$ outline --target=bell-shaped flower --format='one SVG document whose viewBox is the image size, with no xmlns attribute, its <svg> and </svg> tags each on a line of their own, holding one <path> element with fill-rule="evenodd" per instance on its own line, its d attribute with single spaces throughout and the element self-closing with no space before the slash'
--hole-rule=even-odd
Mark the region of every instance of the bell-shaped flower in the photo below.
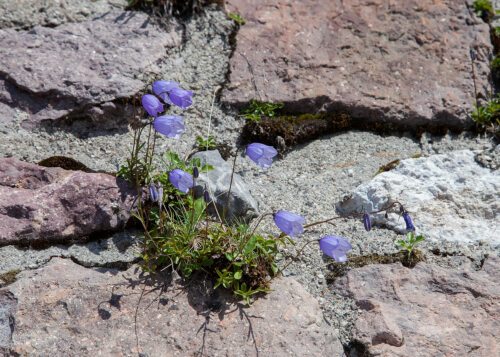
<svg viewBox="0 0 500 357">
<path fill-rule="evenodd" d="M 273 214 L 274 221 L 278 228 L 283 232 L 291 237 L 294 237 L 304 232 L 303 226 L 305 222 L 305 220 L 302 216 L 286 211 L 281 210 Z"/>
<path fill-rule="evenodd" d="M 153 183 L 152 182 L 149 186 L 149 188 L 150 198 L 152 202 L 158 202 L 159 200 L 159 192 L 157 186 Z"/>
<path fill-rule="evenodd" d="M 180 169 L 173 169 L 169 174 L 169 180 L 174 187 L 175 187 L 182 192 L 186 193 L 193 187 L 194 183 L 192 175 Z"/>
<path fill-rule="evenodd" d="M 277 150 L 271 146 L 259 143 L 252 143 L 247 146 L 246 151 L 247 156 L 259 166 L 265 169 L 270 167 L 272 163 L 273 159 L 277 154 Z"/>
<path fill-rule="evenodd" d="M 415 231 L 415 227 L 409 214 L 407 211 L 404 211 L 402 215 L 406 225 L 406 230 L 409 231 Z"/>
<path fill-rule="evenodd" d="M 191 106 L 193 102 L 192 98 L 193 96 L 193 92 L 179 88 L 173 88 L 169 93 L 168 95 L 171 102 L 175 105 L 183 109 L 186 109 Z"/>
<path fill-rule="evenodd" d="M 363 223 L 366 231 L 370 231 L 372 227 L 370 215 L 369 214 L 365 212 L 363 216 Z"/>
<path fill-rule="evenodd" d="M 170 138 L 178 139 L 185 130 L 183 119 L 181 116 L 173 115 L 164 115 L 155 118 L 153 122 L 153 126 L 156 131 Z"/>
<path fill-rule="evenodd" d="M 142 96 L 142 104 L 147 113 L 151 116 L 156 117 L 161 113 L 164 111 L 164 107 L 162 103 L 160 102 L 158 98 L 153 95 L 149 94 L 146 94 Z"/>
<path fill-rule="evenodd" d="M 321 238 L 319 242 L 320 248 L 322 252 L 333 259 L 338 262 L 343 262 L 347 261 L 347 252 L 352 249 L 351 245 L 345 238 L 338 236 L 332 235 L 328 235 Z"/>
<path fill-rule="evenodd" d="M 158 80 L 160 81 L 155 81 L 152 86 L 153 92 L 165 102 L 169 104 L 172 104 L 168 95 L 171 90 L 179 87 L 179 83 L 178 83 L 174 81 L 170 81 Z"/>
</svg>

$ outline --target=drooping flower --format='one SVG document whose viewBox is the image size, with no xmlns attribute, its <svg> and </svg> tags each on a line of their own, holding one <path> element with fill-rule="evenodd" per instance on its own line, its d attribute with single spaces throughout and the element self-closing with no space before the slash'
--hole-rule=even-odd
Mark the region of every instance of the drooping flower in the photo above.
<svg viewBox="0 0 500 357">
<path fill-rule="evenodd" d="M 155 130 L 164 135 L 170 138 L 178 139 L 185 130 L 183 119 L 181 116 L 173 115 L 164 115 L 155 118 L 153 122 L 153 126 Z"/>
<path fill-rule="evenodd" d="M 158 80 L 160 81 L 155 81 L 152 85 L 153 92 L 159 97 L 167 103 L 172 104 L 169 98 L 168 94 L 172 89 L 177 88 L 179 87 L 179 83 L 178 83 L 174 81 L 170 81 Z"/>
<path fill-rule="evenodd" d="M 332 235 L 328 235 L 321 238 L 319 242 L 320 248 L 323 253 L 329 256 L 338 262 L 343 262 L 347 261 L 347 254 L 346 256 L 347 251 L 351 250 L 352 248 L 351 244 L 344 238 L 339 236 Z"/>
<path fill-rule="evenodd" d="M 203 195 L 204 200 L 207 204 L 211 202 L 210 194 L 209 193 L 207 189 L 205 188 Z"/>
<path fill-rule="evenodd" d="M 406 230 L 409 231 L 415 231 L 415 227 L 409 214 L 407 211 L 404 211 L 402 215 L 406 225 Z"/>
<path fill-rule="evenodd" d="M 194 167 L 193 168 L 193 176 L 195 179 L 199 177 L 199 170 L 197 166 L 196 166 Z"/>
<path fill-rule="evenodd" d="M 247 156 L 258 165 L 265 169 L 270 167 L 272 163 L 273 159 L 277 154 L 277 150 L 271 146 L 259 143 L 252 143 L 247 146 L 246 151 Z"/>
<path fill-rule="evenodd" d="M 153 183 L 152 182 L 149 186 L 149 188 L 150 198 L 152 202 L 158 202 L 159 198 L 159 194 L 157 186 Z"/>
<path fill-rule="evenodd" d="M 301 216 L 287 211 L 280 210 L 273 214 L 274 221 L 278 228 L 283 232 L 291 237 L 294 237 L 304 232 L 303 224 L 305 223 L 305 219 Z"/>
<path fill-rule="evenodd" d="M 364 226 L 366 230 L 366 231 L 370 231 L 372 227 L 370 215 L 366 212 L 365 212 L 363 216 L 363 220 Z"/>
<path fill-rule="evenodd" d="M 192 175 L 180 169 L 173 169 L 169 174 L 169 180 L 172 184 L 175 187 L 182 192 L 187 193 L 188 193 L 189 189 L 193 187 L 193 183 L 194 184 Z"/>
<path fill-rule="evenodd" d="M 192 102 L 193 92 L 191 91 L 185 90 L 180 87 L 179 83 L 172 81 L 167 81 L 162 80 L 158 81 L 155 81 L 152 86 L 154 93 L 159 97 L 166 103 L 171 105 L 175 105 L 181 108 L 185 109 L 191 106 L 193 101 Z"/>
<path fill-rule="evenodd" d="M 179 88 L 173 88 L 169 93 L 169 97 L 171 102 L 175 105 L 183 109 L 186 109 L 191 106 L 193 102 L 192 98 L 193 96 L 193 92 Z"/>
<path fill-rule="evenodd" d="M 156 117 L 161 113 L 164 111 L 164 107 L 162 103 L 153 95 L 149 94 L 146 94 L 142 96 L 142 104 L 144 108 L 148 114 L 154 117 Z"/>
</svg>

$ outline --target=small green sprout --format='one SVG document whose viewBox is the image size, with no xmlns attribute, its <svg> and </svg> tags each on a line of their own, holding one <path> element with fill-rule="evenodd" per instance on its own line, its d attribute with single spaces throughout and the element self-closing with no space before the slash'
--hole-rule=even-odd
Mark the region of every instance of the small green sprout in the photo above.
<svg viewBox="0 0 500 357">
<path fill-rule="evenodd" d="M 228 18 L 232 20 L 237 24 L 240 26 L 241 26 L 245 25 L 246 21 L 240 14 L 231 12 L 229 13 L 228 14 Z"/>
<path fill-rule="evenodd" d="M 395 244 L 402 249 L 407 251 L 408 253 L 408 260 L 410 260 L 412 252 L 417 244 L 425 240 L 425 238 L 421 235 L 416 236 L 414 232 L 408 232 L 406 238 L 407 239 L 401 239 L 397 240 Z"/>
<path fill-rule="evenodd" d="M 213 150 L 217 148 L 217 145 L 213 136 L 212 137 L 211 135 L 206 138 L 199 136 L 196 137 L 196 148 L 201 151 L 209 150 Z"/>
<path fill-rule="evenodd" d="M 255 100 L 251 100 L 248 107 L 242 111 L 242 115 L 248 120 L 255 122 L 259 122 L 263 116 L 266 117 L 272 117 L 276 116 L 278 110 L 282 109 L 285 105 L 282 103 L 276 103 L 262 102 Z"/>
<path fill-rule="evenodd" d="M 494 17 L 495 13 L 492 3 L 490 0 L 475 0 L 473 3 L 473 8 L 477 15 L 481 17 L 484 21 L 488 22 Z"/>
</svg>

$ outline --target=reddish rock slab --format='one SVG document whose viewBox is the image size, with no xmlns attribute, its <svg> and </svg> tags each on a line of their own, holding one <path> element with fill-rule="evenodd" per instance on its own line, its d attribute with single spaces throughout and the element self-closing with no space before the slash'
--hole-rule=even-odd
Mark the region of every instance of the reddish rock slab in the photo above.
<svg viewBox="0 0 500 357">
<path fill-rule="evenodd" d="M 0 101 L 14 108 L 22 109 L 30 114 L 30 119 L 26 124 L 35 125 L 42 121 L 60 119 L 70 116 L 75 118 L 88 117 L 97 122 L 116 120 L 122 123 L 127 114 L 133 113 L 132 103 L 126 102 L 147 87 L 151 77 L 160 72 L 157 63 L 168 56 L 168 50 L 181 44 L 180 30 L 175 23 L 167 30 L 154 24 L 149 16 L 141 12 L 113 10 L 91 19 L 76 23 L 68 23 L 52 28 L 37 26 L 28 31 L 17 31 L 13 29 L 0 29 Z"/>
<path fill-rule="evenodd" d="M 48 168 L 10 158 L 2 158 L 0 162 L 0 245 L 15 244 L 32 244 L 80 240 L 94 233 L 113 231 L 122 228 L 129 219 L 135 191 L 124 181 L 113 176 L 101 173 L 87 173 L 80 171 L 69 171 L 58 168 Z"/>
<path fill-rule="evenodd" d="M 474 102 L 474 86 L 469 51 L 472 46 L 477 54 L 475 70 L 478 92 L 484 95 L 488 92 L 489 58 L 492 49 L 488 26 L 475 16 L 464 0 L 416 0 L 398 1 L 376 0 L 227 0 L 227 10 L 243 15 L 247 23 L 236 34 L 236 47 L 230 62 L 230 80 L 222 95 L 223 102 L 240 107 L 252 99 L 273 102 L 284 102 L 290 111 L 306 113 L 346 111 L 360 124 L 379 123 L 390 123 L 403 129 L 424 126 L 431 127 L 462 128 L 472 124 L 468 114 Z"/>
<path fill-rule="evenodd" d="M 248 308 L 232 303 L 225 293 L 218 295 L 207 293 L 202 281 L 194 281 L 186 288 L 160 280 L 155 285 L 149 285 L 136 273 L 137 267 L 133 267 L 125 272 L 104 269 L 96 270 L 84 268 L 68 260 L 56 258 L 44 268 L 19 274 L 16 282 L 0 290 L 0 303 L 3 299 L 16 303 L 4 312 L 14 323 L 11 334 L 4 336 L 4 352 L 23 356 L 137 356 L 139 352 L 144 356 L 320 356 L 343 356 L 343 349 L 332 329 L 325 323 L 318 303 L 299 283 L 289 278 L 276 280 L 273 284 L 274 291 L 265 297 L 259 299 Z"/>
<path fill-rule="evenodd" d="M 360 310 L 355 326 L 353 339 L 364 346 L 367 356 L 468 356 L 483 357 L 498 356 L 500 352 L 500 281 L 500 257 L 491 257 L 486 260 L 481 270 L 465 269 L 448 269 L 421 262 L 413 269 L 406 268 L 399 264 L 381 265 L 371 265 L 352 270 L 336 283 L 336 289 L 355 300 Z"/>
</svg>

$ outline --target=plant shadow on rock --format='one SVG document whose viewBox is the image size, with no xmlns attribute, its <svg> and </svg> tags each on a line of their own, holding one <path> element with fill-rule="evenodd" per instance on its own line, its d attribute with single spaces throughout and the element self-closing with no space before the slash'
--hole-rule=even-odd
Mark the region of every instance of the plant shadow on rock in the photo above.
<svg viewBox="0 0 500 357">
<path fill-rule="evenodd" d="M 177 274 L 170 271 L 162 271 L 151 273 L 146 273 L 141 271 L 137 278 L 128 278 L 126 287 L 135 292 L 124 294 L 116 292 L 118 285 L 113 286 L 109 299 L 99 303 L 97 307 L 97 315 L 103 320 L 112 319 L 112 309 L 121 310 L 121 304 L 122 298 L 128 295 L 139 294 L 139 298 L 136 306 L 134 321 L 136 334 L 140 327 L 137 321 L 138 314 L 141 309 L 147 310 L 155 304 L 168 307 L 169 311 L 179 310 L 174 298 L 179 295 L 185 293 L 189 304 L 197 314 L 203 316 L 205 320 L 196 331 L 196 335 L 201 334 L 201 345 L 196 355 L 203 356 L 205 352 L 205 345 L 207 333 L 214 333 L 219 332 L 210 328 L 210 322 L 215 316 L 222 322 L 227 314 L 238 312 L 241 320 L 246 320 L 248 327 L 247 339 L 252 339 L 257 357 L 259 352 L 252 325 L 252 318 L 262 319 L 263 317 L 247 314 L 246 306 L 227 289 L 219 288 L 214 288 L 214 283 L 207 274 L 197 272 L 188 279 L 179 278 Z M 153 294 L 157 295 L 146 304 L 140 305 L 144 297 Z M 179 290 L 176 294 L 172 290 Z"/>
</svg>

